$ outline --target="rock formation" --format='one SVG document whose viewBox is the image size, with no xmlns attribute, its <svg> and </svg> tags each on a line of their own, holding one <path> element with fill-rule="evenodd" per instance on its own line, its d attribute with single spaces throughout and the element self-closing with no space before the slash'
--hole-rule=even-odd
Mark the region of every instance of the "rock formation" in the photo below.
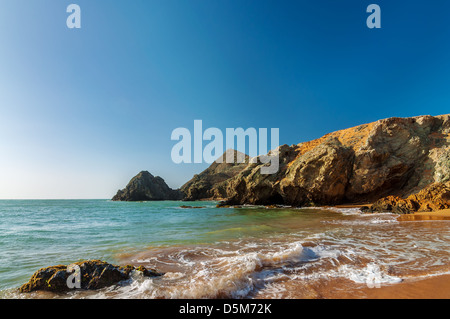
<svg viewBox="0 0 450 319">
<path fill-rule="evenodd" d="M 183 194 L 178 190 L 172 190 L 160 176 L 155 177 L 147 171 L 142 171 L 129 182 L 125 189 L 118 191 L 116 195 L 111 199 L 114 201 L 147 201 L 170 200 L 180 200 L 183 198 Z"/>
<path fill-rule="evenodd" d="M 374 202 L 388 196 L 395 196 L 397 201 L 420 192 L 432 184 L 443 185 L 450 181 L 450 114 L 439 116 L 421 116 L 409 118 L 389 118 L 328 134 L 316 140 L 291 146 L 283 145 L 272 151 L 278 153 L 280 161 L 278 173 L 270 175 L 261 175 L 260 170 L 263 164 L 259 161 L 255 162 L 245 156 L 245 163 L 228 163 L 216 161 L 207 169 L 193 178 L 178 190 L 171 190 L 160 177 L 155 178 L 147 172 L 142 172 L 130 181 L 126 189 L 119 191 L 113 200 L 156 200 L 169 199 L 202 200 L 206 199 L 225 200 L 223 205 L 238 205 L 245 204 L 306 206 L 307 205 L 327 205 Z M 414 206 L 394 209 L 400 211 L 422 208 L 426 201 L 416 200 Z M 433 205 L 428 201 L 431 210 L 443 205 Z M 229 149 L 236 157 L 243 154 Z M 441 202 L 448 201 L 444 195 Z"/>
<path fill-rule="evenodd" d="M 114 265 L 98 260 L 90 260 L 72 264 L 79 267 L 81 281 L 80 283 L 81 289 L 94 290 L 99 289 L 113 285 L 130 278 L 130 273 L 138 271 L 144 276 L 153 277 L 164 275 L 153 270 L 149 270 L 142 266 L 137 268 L 133 266 L 129 265 L 122 267 Z M 23 293 L 27 293 L 36 291 L 65 292 L 71 290 L 67 284 L 67 280 L 73 272 L 67 271 L 68 267 L 64 265 L 58 265 L 45 268 L 38 270 L 31 278 L 28 283 L 21 286 L 19 290 Z"/>
<path fill-rule="evenodd" d="M 392 212 L 402 214 L 408 214 L 414 212 L 428 212 L 446 209 L 450 209 L 450 182 L 445 183 L 434 183 L 419 192 L 419 193 L 411 195 L 404 199 L 396 196 L 389 196 L 378 200 L 370 207 L 366 207 L 362 208 L 362 211 L 367 212 Z"/>
<path fill-rule="evenodd" d="M 182 186 L 180 190 L 184 193 L 184 200 L 189 201 L 204 199 L 226 199 L 229 195 L 226 181 L 235 176 L 247 167 L 249 160 L 248 156 L 240 152 L 233 150 L 227 150 L 223 155 L 216 160 L 213 164 L 200 174 L 195 175 L 192 179 Z M 233 163 L 226 163 L 226 157 L 229 153 L 233 153 L 234 161 Z M 240 155 L 243 159 L 243 163 L 238 163 L 237 159 Z"/>
<path fill-rule="evenodd" d="M 403 197 L 414 194 L 434 183 L 444 183 L 450 180 L 450 115 L 422 116 L 410 118 L 391 118 L 335 132 L 313 141 L 290 146 L 284 145 L 275 150 L 280 156 L 280 168 L 277 174 L 269 175 L 260 175 L 261 164 L 241 164 L 234 167 L 233 175 L 228 178 L 214 170 L 218 167 L 216 163 L 200 175 L 195 177 L 182 188 L 189 199 L 226 198 L 225 204 L 231 205 L 248 204 L 281 204 L 297 206 L 312 205 L 330 205 L 346 203 L 357 203 L 372 202 L 389 195 Z M 216 177 L 220 177 L 220 181 L 216 183 L 212 182 Z"/>
</svg>

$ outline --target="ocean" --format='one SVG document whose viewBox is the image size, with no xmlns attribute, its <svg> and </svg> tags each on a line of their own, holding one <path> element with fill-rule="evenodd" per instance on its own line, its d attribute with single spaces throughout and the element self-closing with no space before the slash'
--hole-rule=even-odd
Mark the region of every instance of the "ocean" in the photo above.
<svg viewBox="0 0 450 319">
<path fill-rule="evenodd" d="M 107 200 L 2 200 L 0 206 L 0 298 L 316 298 L 331 297 L 340 290 L 352 288 L 356 296 L 360 288 L 375 288 L 386 285 L 395 285 L 405 280 L 426 278 L 450 273 L 450 221 L 421 221 L 399 222 L 394 214 L 361 214 L 357 208 L 282 208 L 272 209 L 256 206 L 246 206 L 239 208 L 216 208 L 216 202 L 114 202 Z M 33 273 L 40 268 L 60 264 L 69 264 L 88 259 L 99 259 L 116 264 L 125 265 L 130 263 L 157 269 L 166 275 L 156 278 L 134 278 L 115 286 L 96 291 L 75 291 L 64 294 L 37 293 L 20 294 L 17 288 L 29 280 Z"/>
</svg>

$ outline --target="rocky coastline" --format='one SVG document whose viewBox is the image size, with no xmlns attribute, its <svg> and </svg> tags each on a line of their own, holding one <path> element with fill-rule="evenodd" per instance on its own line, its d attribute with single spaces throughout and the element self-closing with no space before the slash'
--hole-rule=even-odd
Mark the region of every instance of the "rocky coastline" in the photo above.
<svg viewBox="0 0 450 319">
<path fill-rule="evenodd" d="M 204 171 L 194 177 L 177 190 L 170 189 L 160 177 L 155 177 L 147 172 L 142 172 L 132 179 L 126 188 L 118 191 L 112 200 L 125 201 L 166 200 L 182 200 L 186 201 L 209 200 L 222 201 L 222 205 L 285 205 L 298 207 L 374 203 L 370 206 L 362 209 L 367 212 L 390 211 L 401 213 L 409 213 L 417 211 L 431 211 L 448 208 L 450 203 L 448 193 L 450 178 L 450 115 L 431 116 L 430 115 L 407 118 L 390 118 L 331 133 L 315 140 L 294 145 L 282 145 L 271 152 L 278 152 L 280 160 L 280 168 L 277 174 L 269 175 L 259 174 L 262 163 L 251 161 L 247 155 L 244 163 L 227 163 L 217 161 Z"/>
<path fill-rule="evenodd" d="M 260 163 L 253 161 L 245 155 L 245 163 L 227 163 L 218 160 L 200 174 L 196 175 L 179 189 L 171 189 L 162 178 L 143 171 L 131 179 L 127 186 L 113 197 L 112 201 L 142 201 L 181 200 L 186 201 L 215 200 L 220 201 L 219 207 L 247 205 L 264 205 L 268 208 L 318 206 L 358 205 L 364 213 L 386 212 L 409 214 L 417 212 L 433 212 L 450 209 L 450 115 L 422 116 L 410 118 L 390 118 L 328 134 L 316 140 L 295 145 L 283 145 L 271 152 L 278 152 L 281 167 L 276 175 L 260 175 Z M 75 263 L 82 273 L 80 289 L 94 290 L 113 285 L 129 279 L 130 275 L 137 272 L 144 276 L 154 277 L 163 275 L 156 271 L 130 265 L 123 267 L 96 260 Z M 20 292 L 27 293 L 40 290 L 60 293 L 68 291 L 68 266 L 58 265 L 38 270 L 27 283 L 20 287 Z M 222 155 L 224 159 L 228 152 L 234 152 L 235 158 L 239 155 L 237 151 L 229 150 Z M 198 207 L 182 205 L 185 209 Z"/>
<path fill-rule="evenodd" d="M 142 266 L 137 267 L 130 265 L 122 267 L 98 260 L 85 260 L 87 261 L 78 262 L 68 266 L 64 265 L 60 265 L 43 268 L 35 272 L 29 281 L 20 287 L 19 290 L 22 293 L 30 293 L 36 291 L 45 291 L 57 293 L 62 293 L 70 291 L 76 288 L 86 290 L 96 290 L 120 283 L 121 282 L 129 279 L 132 274 L 136 272 L 143 276 L 150 277 L 162 276 L 163 274 L 151 269 L 147 269 Z M 79 287 L 70 288 L 67 282 L 72 280 L 69 276 L 73 275 L 75 269 L 79 270 L 79 279 L 74 275 L 73 281 L 79 280 Z"/>
<path fill-rule="evenodd" d="M 169 187 L 162 178 L 158 176 L 154 176 L 147 171 L 142 171 L 131 179 L 125 189 L 118 191 L 116 195 L 111 199 L 114 201 L 150 201 L 173 200 L 180 200 L 184 198 L 183 193 L 179 190 L 174 190 Z"/>
</svg>

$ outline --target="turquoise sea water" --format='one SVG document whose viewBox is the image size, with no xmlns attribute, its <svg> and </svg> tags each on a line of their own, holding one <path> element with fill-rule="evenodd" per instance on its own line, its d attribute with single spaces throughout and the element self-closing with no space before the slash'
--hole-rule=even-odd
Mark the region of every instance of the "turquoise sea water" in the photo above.
<svg viewBox="0 0 450 319">
<path fill-rule="evenodd" d="M 107 200 L 2 200 L 0 206 L 0 298 L 17 298 L 16 288 L 27 281 L 37 269 L 58 264 L 68 264 L 87 259 L 99 259 L 118 264 L 131 263 L 154 267 L 166 273 L 164 277 L 143 282 L 137 281 L 109 295 L 102 291 L 101 297 L 126 298 L 198 298 L 223 296 L 228 297 L 300 297 L 291 293 L 302 289 L 288 287 L 304 282 L 298 280 L 305 277 L 321 280 L 343 278 L 354 283 L 364 284 L 368 279 L 375 278 L 382 283 L 393 284 L 412 276 L 425 276 L 448 273 L 450 268 L 450 223 L 446 221 L 400 223 L 394 214 L 363 215 L 356 209 L 267 209 L 263 207 L 216 208 L 216 202 L 114 202 Z M 188 205 L 197 208 L 185 209 L 181 205 Z"/>
<path fill-rule="evenodd" d="M 114 263 L 118 254 L 137 252 L 149 247 L 213 242 L 248 236 L 261 236 L 265 234 L 284 231 L 276 224 L 293 217 L 300 217 L 297 211 L 280 212 L 264 210 L 264 215 L 256 210 L 217 209 L 214 202 L 197 202 L 187 203 L 166 201 L 162 202 L 114 202 L 107 200 L 13 200 L 0 202 L 0 289 L 15 287 L 27 281 L 38 268 L 59 264 L 66 264 L 87 259 L 103 259 Z M 205 208 L 185 209 L 181 205 L 199 206 Z"/>
</svg>

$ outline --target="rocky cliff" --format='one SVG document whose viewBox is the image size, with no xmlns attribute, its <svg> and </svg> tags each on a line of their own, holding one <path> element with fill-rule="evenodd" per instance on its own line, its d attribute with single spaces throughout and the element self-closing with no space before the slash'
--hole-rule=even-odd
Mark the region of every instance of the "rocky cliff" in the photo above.
<svg viewBox="0 0 450 319">
<path fill-rule="evenodd" d="M 422 116 L 410 118 L 389 118 L 328 134 L 316 140 L 290 146 L 284 145 L 275 150 L 280 156 L 280 168 L 277 174 L 269 175 L 260 175 L 261 164 L 240 164 L 232 167 L 232 174 L 222 174 L 218 164 L 214 163 L 209 169 L 195 177 L 182 188 L 188 199 L 227 198 L 226 204 L 280 204 L 300 206 L 307 205 L 332 205 L 336 204 L 372 202 L 389 195 L 404 197 L 414 194 L 434 183 L 444 183 L 450 180 L 450 114 L 440 116 Z"/>
<path fill-rule="evenodd" d="M 197 175 L 178 190 L 171 190 L 160 177 L 153 177 L 149 172 L 142 172 L 131 180 L 127 187 L 117 193 L 113 200 L 139 201 L 144 200 L 201 200 L 206 199 L 225 200 L 224 204 L 232 205 L 249 204 L 267 205 L 280 204 L 296 206 L 375 202 L 385 197 L 387 205 L 402 211 L 404 206 L 436 208 L 448 200 L 446 190 L 449 186 L 450 178 L 450 114 L 439 116 L 422 116 L 410 118 L 389 118 L 328 134 L 316 140 L 290 146 L 284 145 L 270 152 L 277 152 L 280 160 L 279 171 L 271 175 L 262 175 L 260 171 L 262 164 L 251 160 L 246 155 L 244 163 L 226 163 L 222 160 L 214 162 L 209 168 Z M 427 189 L 424 194 L 440 192 L 442 201 L 436 207 L 427 199 L 415 197 L 406 204 L 402 201 Z M 222 157 L 223 160 L 228 152 L 234 152 L 234 156 L 243 155 L 229 149 Z M 392 202 L 387 196 L 393 196 L 400 206 Z"/>
<path fill-rule="evenodd" d="M 116 195 L 111 199 L 114 201 L 147 201 L 170 200 L 180 200 L 184 197 L 183 193 L 178 190 L 174 190 L 169 187 L 161 177 L 157 176 L 155 177 L 147 171 L 142 171 L 129 182 L 125 189 L 118 191 Z"/>
<path fill-rule="evenodd" d="M 192 179 L 182 186 L 180 190 L 184 193 L 184 200 L 189 201 L 203 199 L 226 199 L 229 195 L 227 187 L 227 181 L 234 177 L 246 168 L 249 162 L 249 157 L 243 153 L 233 150 L 228 150 L 204 171 L 199 174 L 195 175 Z M 227 154 L 233 153 L 234 159 L 234 163 L 226 163 Z M 238 163 L 237 159 L 240 155 L 244 159 L 242 163 Z"/>
</svg>

